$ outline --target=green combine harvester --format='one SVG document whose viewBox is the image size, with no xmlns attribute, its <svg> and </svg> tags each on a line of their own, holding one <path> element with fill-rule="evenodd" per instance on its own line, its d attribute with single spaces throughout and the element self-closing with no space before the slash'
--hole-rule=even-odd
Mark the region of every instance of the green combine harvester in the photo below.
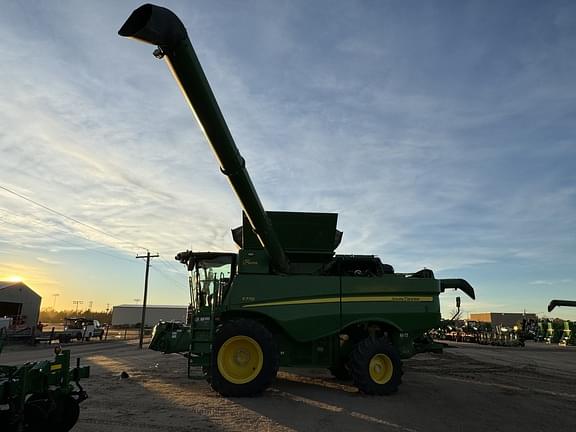
<svg viewBox="0 0 576 432">
<path fill-rule="evenodd" d="M 79 382 L 81 378 L 88 378 L 90 370 L 88 366 L 80 367 L 78 358 L 76 367 L 70 367 L 70 350 L 62 350 L 58 347 L 53 361 L 29 362 L 20 366 L 12 366 L 0 365 L 0 432 L 66 432 L 72 429 L 78 419 L 80 411 L 79 404 L 88 397 Z M 0 328 L 0 353 L 5 339 Z"/>
<path fill-rule="evenodd" d="M 238 253 L 220 252 L 181 252 L 175 257 L 191 271 L 191 302 L 188 324 L 160 323 L 155 328 L 150 348 L 167 353 L 185 353 L 190 368 L 200 366 L 214 390 L 225 396 L 248 396 L 260 393 L 270 385 L 280 367 L 310 367 L 329 368 L 337 378 L 351 378 L 361 392 L 380 396 L 395 392 L 402 381 L 402 360 L 421 352 L 440 349 L 427 335 L 427 331 L 438 326 L 441 318 L 439 296 L 445 289 L 461 289 L 474 300 L 474 290 L 464 279 L 436 279 L 432 271 L 427 268 L 410 274 L 398 273 L 374 255 L 334 255 L 343 233 L 336 229 L 337 213 L 265 212 L 246 169 L 245 162 L 234 142 L 182 23 L 170 10 L 148 4 L 136 9 L 121 28 L 118 34 L 156 45 L 155 56 L 166 60 L 192 109 L 196 118 L 244 210 L 242 226 L 231 231 L 233 239 L 240 249 Z"/>
</svg>

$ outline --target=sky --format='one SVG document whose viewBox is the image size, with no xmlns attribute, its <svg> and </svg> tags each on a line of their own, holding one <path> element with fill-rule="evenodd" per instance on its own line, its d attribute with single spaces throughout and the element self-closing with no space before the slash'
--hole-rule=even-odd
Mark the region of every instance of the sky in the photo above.
<svg viewBox="0 0 576 432">
<path fill-rule="evenodd" d="M 442 314 L 450 316 L 456 295 L 461 295 L 463 312 L 543 312 L 551 298 L 576 300 L 576 3 L 569 1 L 303 1 L 222 1 L 162 2 L 182 19 L 266 210 L 337 212 L 344 237 L 337 253 L 374 254 L 402 273 L 432 268 L 438 277 L 467 279 L 476 289 L 476 302 L 460 293 L 448 292 L 442 295 Z M 151 54 L 155 47 L 117 36 L 117 31 L 140 1 L 4 2 L 0 19 L 0 186 L 59 212 L 55 213 L 0 188 L 0 280 L 19 276 L 43 297 L 43 307 L 74 308 L 72 301 L 92 302 L 93 310 L 142 300 L 145 260 L 134 257 L 148 250 L 161 256 L 152 260 L 148 302 L 154 304 L 188 304 L 186 269 L 172 258 L 182 250 L 236 251 L 229 230 L 241 224 L 241 209 L 166 65 Z M 552 315 L 576 320 L 576 309 L 558 308 Z"/>
</svg>

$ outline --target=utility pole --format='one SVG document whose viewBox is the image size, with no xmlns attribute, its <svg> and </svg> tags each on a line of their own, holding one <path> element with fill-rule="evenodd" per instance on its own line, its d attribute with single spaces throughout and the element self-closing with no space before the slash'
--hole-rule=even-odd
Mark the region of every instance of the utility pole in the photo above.
<svg viewBox="0 0 576 432">
<path fill-rule="evenodd" d="M 149 270 L 150 262 L 150 258 L 154 258 L 159 257 L 159 254 L 151 255 L 149 250 L 146 255 L 137 255 L 136 258 L 146 258 L 145 282 L 144 287 L 144 293 L 142 309 L 141 326 L 140 331 L 139 348 L 142 349 L 143 343 L 146 309 L 147 298 L 148 284 Z"/>
</svg>

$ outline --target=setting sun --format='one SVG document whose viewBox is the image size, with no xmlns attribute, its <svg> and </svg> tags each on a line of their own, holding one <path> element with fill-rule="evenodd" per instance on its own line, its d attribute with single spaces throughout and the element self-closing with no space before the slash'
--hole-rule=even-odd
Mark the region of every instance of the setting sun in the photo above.
<svg viewBox="0 0 576 432">
<path fill-rule="evenodd" d="M 14 282 L 22 282 L 23 280 L 23 278 L 19 276 L 15 275 L 11 276 L 9 276 L 9 277 L 5 279 L 5 281 Z"/>
</svg>

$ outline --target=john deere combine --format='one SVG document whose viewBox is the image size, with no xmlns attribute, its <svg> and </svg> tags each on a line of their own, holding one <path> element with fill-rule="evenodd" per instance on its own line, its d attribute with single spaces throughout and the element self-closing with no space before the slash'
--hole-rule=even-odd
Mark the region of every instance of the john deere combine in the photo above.
<svg viewBox="0 0 576 432">
<path fill-rule="evenodd" d="M 337 214 L 315 213 L 267 212 L 262 205 L 223 117 L 182 23 L 172 12 L 164 8 L 147 4 L 135 10 L 120 30 L 118 34 L 156 45 L 154 56 L 165 59 L 180 86 L 244 210 L 242 226 L 232 231 L 233 239 L 240 249 L 238 253 L 216 252 L 182 252 L 175 258 L 190 269 L 192 302 L 188 324 L 162 323 L 156 326 L 150 348 L 168 353 L 186 353 L 190 366 L 201 366 L 212 388 L 223 395 L 244 396 L 260 393 L 273 381 L 280 366 L 317 367 L 329 368 L 337 378 L 350 376 L 363 393 L 381 395 L 395 392 L 402 380 L 401 359 L 435 347 L 426 335 L 427 330 L 437 327 L 440 321 L 439 294 L 449 288 L 459 288 L 474 299 L 474 289 L 463 279 L 436 279 L 428 268 L 409 274 L 395 272 L 392 266 L 371 255 L 334 255 L 343 233 L 336 229 Z"/>
<path fill-rule="evenodd" d="M 20 366 L 0 366 L 0 431 L 5 432 L 38 432 L 42 431 L 57 432 L 66 432 L 72 429 L 79 417 L 79 403 L 88 397 L 79 383 L 80 379 L 89 377 L 89 367 L 79 367 L 79 358 L 76 367 L 70 367 L 70 350 L 61 351 L 58 347 L 54 361 L 29 362 Z M 0 353 L 2 350 L 3 341 L 0 333 Z"/>
</svg>

